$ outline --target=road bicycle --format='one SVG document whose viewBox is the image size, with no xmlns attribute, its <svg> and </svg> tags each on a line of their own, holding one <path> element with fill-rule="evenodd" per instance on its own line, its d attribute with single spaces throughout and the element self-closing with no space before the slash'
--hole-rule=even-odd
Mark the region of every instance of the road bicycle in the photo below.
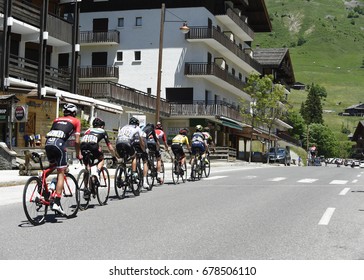
<svg viewBox="0 0 364 280">
<path fill-rule="evenodd" d="M 41 172 L 40 176 L 33 176 L 28 179 L 24 187 L 23 194 L 23 208 L 26 216 L 29 222 L 34 225 L 39 225 L 44 223 L 48 208 L 50 205 L 52 198 L 52 193 L 56 190 L 50 191 L 48 187 L 50 183 L 49 179 L 47 178 L 52 172 L 56 170 L 56 166 L 52 165 L 46 168 L 43 166 L 42 159 L 43 153 L 32 152 L 31 158 L 35 162 L 40 164 Z M 67 171 L 64 178 L 64 185 L 61 202 L 65 214 L 64 216 L 68 218 L 72 218 L 76 216 L 79 208 L 80 194 L 77 182 L 74 176 Z"/>
<path fill-rule="evenodd" d="M 172 179 L 174 184 L 180 183 L 179 182 L 180 178 L 184 184 L 185 183 L 187 179 L 187 165 L 185 161 L 183 165 L 182 164 L 182 159 L 180 154 L 178 153 L 177 153 L 174 158 L 172 164 Z"/>
<path fill-rule="evenodd" d="M 110 178 L 109 173 L 107 167 L 103 166 L 98 176 L 93 173 L 99 161 L 94 159 L 91 150 L 85 150 L 81 153 L 83 154 L 83 159 L 80 163 L 84 163 L 85 167 L 79 173 L 77 179 L 78 184 L 80 191 L 80 210 L 86 210 L 88 207 L 91 200 L 91 196 L 97 199 L 100 206 L 106 205 L 109 197 L 110 191 Z"/>
<path fill-rule="evenodd" d="M 140 165 L 140 159 L 138 155 L 137 162 L 137 176 L 133 179 L 132 172 L 132 168 L 131 166 L 132 158 L 124 152 L 124 153 L 120 154 L 121 159 L 118 163 L 115 173 L 114 185 L 116 196 L 120 199 L 124 199 L 128 191 L 133 193 L 135 196 L 139 196 L 143 180 L 142 171 Z"/>
<path fill-rule="evenodd" d="M 157 183 L 162 184 L 164 183 L 165 175 L 164 163 L 162 159 L 161 160 L 161 170 L 160 175 L 163 177 L 159 178 L 158 177 L 157 164 L 157 160 L 156 156 L 155 151 L 151 150 L 149 150 L 148 155 L 147 166 L 148 164 L 147 181 L 149 187 L 147 190 L 151 191 L 154 185 L 154 182 L 159 182 Z"/>
<path fill-rule="evenodd" d="M 202 154 L 200 150 L 201 149 L 196 149 L 196 154 L 192 163 L 191 170 L 191 179 L 192 181 L 199 180 L 201 179 L 203 175 L 207 178 L 210 174 L 210 169 L 211 161 L 210 163 L 209 153 L 206 153 L 205 157 L 206 158 L 202 159 Z"/>
</svg>

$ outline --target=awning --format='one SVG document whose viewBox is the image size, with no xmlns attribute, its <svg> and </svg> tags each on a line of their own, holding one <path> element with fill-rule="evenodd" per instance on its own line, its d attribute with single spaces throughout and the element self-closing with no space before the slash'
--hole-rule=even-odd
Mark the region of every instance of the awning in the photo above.
<svg viewBox="0 0 364 280">
<path fill-rule="evenodd" d="M 222 125 L 242 131 L 243 129 L 244 128 L 240 125 L 236 124 L 236 123 L 224 120 L 222 120 Z"/>
<path fill-rule="evenodd" d="M 227 117 L 221 116 L 216 116 L 217 119 L 221 120 L 222 123 L 221 124 L 225 126 L 239 130 L 243 130 L 243 124 L 240 122 Z"/>
</svg>

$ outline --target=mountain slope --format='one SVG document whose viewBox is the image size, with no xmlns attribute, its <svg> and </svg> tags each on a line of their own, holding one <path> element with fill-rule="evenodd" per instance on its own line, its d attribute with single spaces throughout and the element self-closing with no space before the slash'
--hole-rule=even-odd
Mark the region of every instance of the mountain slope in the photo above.
<svg viewBox="0 0 364 280">
<path fill-rule="evenodd" d="M 277 47 L 289 47 L 296 81 L 306 84 L 314 83 L 325 87 L 329 95 L 323 105 L 325 123 L 336 132 L 339 140 L 347 140 L 346 135 L 340 132 L 343 125 L 353 133 L 359 118 L 338 116 L 338 113 L 343 111 L 347 107 L 364 101 L 364 1 L 326 0 L 265 0 L 272 24 L 273 29 L 272 33 L 257 34 L 255 39 L 254 44 L 264 48 Z M 293 90 L 289 100 L 298 110 L 302 101 L 306 100 L 306 92 Z"/>
</svg>

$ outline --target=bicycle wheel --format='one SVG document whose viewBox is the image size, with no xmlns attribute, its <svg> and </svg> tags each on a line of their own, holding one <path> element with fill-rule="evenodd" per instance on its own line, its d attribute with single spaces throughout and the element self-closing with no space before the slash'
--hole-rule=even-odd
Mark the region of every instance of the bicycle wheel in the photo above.
<svg viewBox="0 0 364 280">
<path fill-rule="evenodd" d="M 63 196 L 61 200 L 63 210 L 65 211 L 65 216 L 68 218 L 72 218 L 76 216 L 79 208 L 80 200 L 80 190 L 78 186 L 77 182 L 75 178 L 72 174 L 68 173 L 65 174 L 64 183 Z"/>
<path fill-rule="evenodd" d="M 191 180 L 193 181 L 198 180 L 198 167 L 197 160 L 193 160 L 191 168 Z"/>
<path fill-rule="evenodd" d="M 109 198 L 110 188 L 110 178 L 108 170 L 106 167 L 103 167 L 100 172 L 100 175 L 99 184 L 97 187 L 97 198 L 101 206 L 107 204 L 108 196 Z"/>
<path fill-rule="evenodd" d="M 47 213 L 48 206 L 42 203 L 42 199 L 41 194 L 43 190 L 41 179 L 37 177 L 33 176 L 34 177 L 29 178 L 26 183 L 24 187 L 23 194 L 23 208 L 26 216 L 29 222 L 34 225 L 39 225 L 45 223 L 45 216 Z"/>
<path fill-rule="evenodd" d="M 151 191 L 154 185 L 154 183 L 156 176 L 156 168 L 154 164 L 154 158 L 152 155 L 148 160 L 148 166 L 147 179 L 147 183 L 149 187 L 146 189 L 149 191 Z"/>
<path fill-rule="evenodd" d="M 130 178 L 131 182 L 131 187 L 132 191 L 135 196 L 139 196 L 140 195 L 140 191 L 143 183 L 143 173 L 141 165 L 141 161 L 138 157 L 137 162 L 137 169 L 138 177 L 136 178 Z"/>
<path fill-rule="evenodd" d="M 176 160 L 175 159 L 172 163 L 172 179 L 174 184 L 178 184 L 179 180 L 179 174 L 178 161 Z"/>
<path fill-rule="evenodd" d="M 118 166 L 115 173 L 114 184 L 116 196 L 120 199 L 124 199 L 125 197 L 126 192 L 127 188 L 126 175 L 126 170 L 124 166 L 122 165 L 118 165 Z"/>
<path fill-rule="evenodd" d="M 206 178 L 209 177 L 210 173 L 210 160 L 207 156 L 204 163 L 204 174 Z"/>
<path fill-rule="evenodd" d="M 90 185 L 89 178 L 89 172 L 83 168 L 78 175 L 77 180 L 80 192 L 80 204 L 79 206 L 80 210 L 85 210 L 88 208 L 91 198 L 91 193 L 89 189 L 89 183 Z"/>
<path fill-rule="evenodd" d="M 184 184 L 187 180 L 187 165 L 185 161 L 183 165 L 181 165 L 181 178 Z"/>
</svg>

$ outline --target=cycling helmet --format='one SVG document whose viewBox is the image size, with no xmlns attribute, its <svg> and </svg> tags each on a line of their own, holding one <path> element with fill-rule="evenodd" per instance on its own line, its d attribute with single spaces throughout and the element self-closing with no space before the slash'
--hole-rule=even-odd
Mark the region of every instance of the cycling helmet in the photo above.
<svg viewBox="0 0 364 280">
<path fill-rule="evenodd" d="M 196 127 L 196 131 L 201 132 L 202 132 L 203 128 L 201 125 L 197 125 Z"/>
<path fill-rule="evenodd" d="M 188 133 L 188 129 L 186 128 L 182 128 L 181 130 L 180 128 L 179 134 L 184 135 L 186 136 Z"/>
<path fill-rule="evenodd" d="M 63 110 L 64 116 L 68 116 L 71 115 L 75 117 L 77 114 L 77 108 L 74 104 L 70 103 L 68 103 L 63 106 Z"/>
<path fill-rule="evenodd" d="M 163 128 L 161 122 L 157 122 L 156 127 L 155 125 L 155 129 L 158 129 L 163 130 Z"/>
<path fill-rule="evenodd" d="M 92 124 L 94 128 L 101 127 L 105 126 L 105 122 L 101 119 L 100 118 L 96 118 L 94 119 Z"/>
<path fill-rule="evenodd" d="M 137 118 L 133 117 L 131 117 L 129 121 L 129 125 L 134 125 L 139 126 L 139 120 Z"/>
</svg>

